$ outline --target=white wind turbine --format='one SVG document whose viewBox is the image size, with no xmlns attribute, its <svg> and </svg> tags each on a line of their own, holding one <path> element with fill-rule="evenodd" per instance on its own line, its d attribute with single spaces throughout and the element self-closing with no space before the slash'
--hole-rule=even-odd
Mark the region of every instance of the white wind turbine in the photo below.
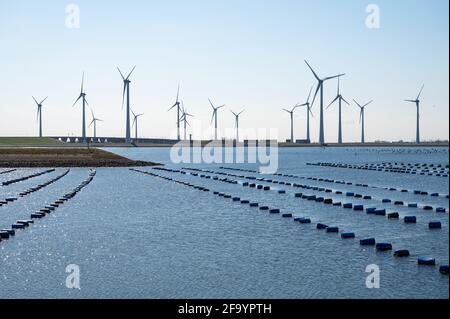
<svg viewBox="0 0 450 319">
<path fill-rule="evenodd" d="M 90 124 L 89 125 L 90 128 L 93 124 L 94 132 L 94 141 L 97 137 L 97 122 L 103 122 L 103 120 L 95 117 L 94 114 L 93 110 L 91 110 L 92 118 L 92 120 Z"/>
<path fill-rule="evenodd" d="M 291 134 L 291 143 L 294 143 L 294 112 L 299 106 L 300 105 L 296 105 L 292 110 L 284 109 L 283 110 L 288 113 L 290 114 Z"/>
<path fill-rule="evenodd" d="M 125 94 L 127 98 L 126 113 L 126 130 L 125 137 L 126 143 L 131 143 L 131 137 L 130 116 L 130 85 L 131 81 L 129 79 L 131 75 L 134 71 L 136 67 L 137 66 L 135 66 L 126 78 L 124 76 L 119 68 L 117 68 L 123 80 L 124 84 L 123 92 L 122 109 L 123 109 L 125 97 Z"/>
<path fill-rule="evenodd" d="M 235 112 L 231 111 L 232 113 L 235 117 L 236 136 L 236 141 L 238 144 L 239 140 L 239 119 L 240 115 L 246 110 L 242 110 L 240 113 L 236 114 Z"/>
<path fill-rule="evenodd" d="M 33 100 L 34 100 L 37 106 L 37 118 L 39 125 L 39 136 L 40 138 L 43 137 L 42 120 L 42 108 L 43 104 L 48 97 L 47 97 L 39 103 L 33 96 Z"/>
<path fill-rule="evenodd" d="M 361 143 L 364 144 L 365 142 L 365 107 L 372 103 L 374 101 L 372 100 L 364 105 L 359 104 L 356 100 L 353 99 L 353 100 L 360 109 L 360 122 L 362 126 Z"/>
<path fill-rule="evenodd" d="M 416 99 L 414 100 L 404 100 L 407 102 L 411 102 L 416 104 L 416 122 L 416 143 L 419 144 L 421 140 L 420 139 L 420 97 L 424 88 L 424 85 L 423 85 Z"/>
<path fill-rule="evenodd" d="M 131 113 L 132 113 L 134 118 L 133 123 L 134 128 L 135 126 L 135 141 L 137 144 L 138 140 L 138 119 L 144 115 L 145 114 L 140 114 L 136 115 L 131 109 Z"/>
<path fill-rule="evenodd" d="M 87 142 L 86 133 L 86 105 L 90 106 L 86 99 L 86 94 L 84 91 L 84 73 L 83 71 L 82 80 L 81 89 L 79 97 L 77 99 L 73 105 L 73 107 L 75 106 L 80 99 L 82 99 L 82 142 L 85 143 Z"/>
<path fill-rule="evenodd" d="M 217 139 L 218 133 L 217 135 L 218 127 L 218 110 L 226 106 L 224 105 L 217 107 L 215 107 L 213 103 L 212 103 L 210 99 L 208 99 L 211 106 L 213 110 L 212 118 L 211 123 L 212 124 L 214 120 L 215 124 L 215 140 L 217 140 Z"/>
<path fill-rule="evenodd" d="M 338 84 L 337 95 L 335 99 L 331 102 L 327 108 L 327 109 L 332 106 L 331 105 L 337 101 L 338 101 L 339 113 L 338 133 L 338 144 L 342 144 L 343 143 L 342 132 L 342 101 L 343 101 L 348 105 L 350 105 L 344 98 L 341 94 L 340 91 L 340 77 L 338 77 Z"/>
</svg>

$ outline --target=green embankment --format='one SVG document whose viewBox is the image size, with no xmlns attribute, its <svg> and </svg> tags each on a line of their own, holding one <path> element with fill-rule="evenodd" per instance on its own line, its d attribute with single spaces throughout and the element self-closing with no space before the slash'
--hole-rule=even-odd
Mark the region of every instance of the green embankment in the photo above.
<svg viewBox="0 0 450 319">
<path fill-rule="evenodd" d="M 43 137 L 44 138 L 34 137 L 0 137 L 0 145 L 8 145 L 27 146 L 40 145 L 38 146 L 52 145 L 56 145 L 63 144 L 57 140 Z"/>
</svg>

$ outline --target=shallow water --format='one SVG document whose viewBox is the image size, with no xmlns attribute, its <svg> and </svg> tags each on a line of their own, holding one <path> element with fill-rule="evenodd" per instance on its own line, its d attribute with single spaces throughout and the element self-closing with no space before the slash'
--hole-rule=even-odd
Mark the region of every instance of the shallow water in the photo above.
<svg viewBox="0 0 450 319">
<path fill-rule="evenodd" d="M 267 176 L 254 173 L 223 170 L 220 166 L 258 170 L 257 164 L 171 165 L 169 149 L 111 149 L 116 152 L 134 159 L 162 162 L 169 168 L 191 167 L 238 175 L 270 178 L 275 180 L 354 192 L 373 196 L 372 201 L 264 182 L 256 182 L 273 187 L 271 191 L 264 191 L 193 176 L 144 168 L 139 169 L 210 188 L 211 192 L 202 192 L 176 183 L 124 169 L 98 169 L 95 179 L 72 200 L 28 229 L 18 232 L 14 238 L 0 243 L 0 298 L 282 298 L 448 298 L 448 277 L 438 273 L 439 265 L 448 263 L 448 213 L 427 212 L 420 208 L 400 207 L 380 202 L 384 198 L 448 209 L 448 178 L 309 166 L 307 162 L 364 163 L 394 162 L 448 164 L 448 149 L 334 149 L 300 148 L 279 150 L 279 173 L 349 181 L 379 186 L 441 193 L 441 197 L 422 196 L 377 188 L 368 188 L 280 176 Z M 55 200 L 78 185 L 90 172 L 86 169 L 72 169 L 67 176 L 47 187 L 0 208 L 0 229 L 8 227 L 18 219 L 28 219 L 30 214 Z M 402 220 L 392 221 L 382 217 L 296 198 L 296 191 L 347 202 L 399 212 L 401 217 L 412 215 L 417 216 L 417 224 L 404 224 Z M 212 191 L 224 192 L 299 216 L 310 217 L 313 224 L 306 225 L 213 195 Z M 66 170 L 58 170 L 23 182 L 0 188 L 0 199 L 17 196 L 20 192 L 56 177 Z M 393 258 L 392 252 L 378 253 L 371 247 L 360 247 L 359 239 L 368 237 L 392 243 L 395 249 L 410 249 L 411 258 Z M 80 265 L 81 290 L 66 289 L 66 267 L 70 264 Z M 366 267 L 373 263 L 380 267 L 381 287 L 377 289 L 366 289 Z M 327 234 L 314 228 L 317 222 L 339 227 L 343 231 L 355 232 L 357 239 L 342 240 L 339 234 Z M 0 175 L 0 182 L 42 171 L 34 168 Z M 417 266 L 417 256 L 436 257 L 437 266 Z M 443 229 L 428 230 L 430 220 L 442 221 Z M 286 194 L 277 194 L 278 189 L 286 190 Z M 233 178 L 242 183 L 245 178 Z"/>
</svg>

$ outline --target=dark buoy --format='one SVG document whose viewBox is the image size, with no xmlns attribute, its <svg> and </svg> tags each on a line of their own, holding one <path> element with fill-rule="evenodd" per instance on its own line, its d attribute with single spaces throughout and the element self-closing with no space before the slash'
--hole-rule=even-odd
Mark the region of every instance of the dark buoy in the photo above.
<svg viewBox="0 0 450 319">
<path fill-rule="evenodd" d="M 433 266 L 437 263 L 436 262 L 434 258 L 420 257 L 418 259 L 418 264 L 421 265 L 428 265 Z"/>
<path fill-rule="evenodd" d="M 263 190 L 266 191 L 270 191 L 271 187 L 270 189 L 270 186 L 264 186 Z"/>
<path fill-rule="evenodd" d="M 311 224 L 311 219 L 307 218 L 301 218 L 297 221 L 301 224 Z"/>
<path fill-rule="evenodd" d="M 13 224 L 12 227 L 13 230 L 17 229 L 21 230 L 19 229 L 24 229 L 26 226 L 23 224 L 15 223 L 17 224 Z"/>
<path fill-rule="evenodd" d="M 303 195 L 303 193 L 296 193 L 295 196 L 297 198 L 301 198 Z"/>
<path fill-rule="evenodd" d="M 3 239 L 9 239 L 10 235 L 7 231 L 2 231 L 4 230 L 0 231 L 0 240 Z"/>
<path fill-rule="evenodd" d="M 279 190 L 278 193 L 281 194 L 286 194 L 286 191 L 284 190 Z"/>
<path fill-rule="evenodd" d="M 235 197 L 231 199 L 235 202 L 237 202 L 241 200 L 239 197 Z"/>
<path fill-rule="evenodd" d="M 345 232 L 347 233 L 341 233 L 341 238 L 344 239 L 351 239 L 355 238 L 355 234 L 350 232 Z"/>
<path fill-rule="evenodd" d="M 333 200 L 330 198 L 328 198 L 324 200 L 324 204 L 328 204 L 329 205 L 333 204 Z"/>
<path fill-rule="evenodd" d="M 416 223 L 417 221 L 417 220 L 416 216 L 405 216 L 404 218 L 404 222 L 407 223 Z"/>
<path fill-rule="evenodd" d="M 441 229 L 442 227 L 442 225 L 440 221 L 433 221 L 429 223 L 429 229 Z"/>
<path fill-rule="evenodd" d="M 392 244 L 388 243 L 380 243 L 376 244 L 376 249 L 380 251 L 387 251 L 392 250 Z"/>
<path fill-rule="evenodd" d="M 423 209 L 429 211 L 433 210 L 433 207 L 431 206 L 424 206 Z"/>
<path fill-rule="evenodd" d="M 394 213 L 389 213 L 388 215 L 388 219 L 399 219 L 399 213 L 397 212 L 392 212 Z"/>
<path fill-rule="evenodd" d="M 346 195 L 348 197 L 353 197 L 356 195 L 352 192 L 347 192 Z"/>
<path fill-rule="evenodd" d="M 446 209 L 441 207 L 440 207 L 436 209 L 436 212 L 439 213 L 445 213 L 446 211 Z"/>
<path fill-rule="evenodd" d="M 448 264 L 446 265 L 441 265 L 439 271 L 441 274 L 448 275 L 449 273 L 449 266 Z"/>
<path fill-rule="evenodd" d="M 265 211 L 269 210 L 269 207 L 265 206 L 261 206 L 259 209 L 263 211 Z"/>
<path fill-rule="evenodd" d="M 326 230 L 327 233 L 337 233 L 339 232 L 339 228 L 337 227 L 328 227 Z"/>
<path fill-rule="evenodd" d="M 347 209 L 351 209 L 353 206 L 353 204 L 351 203 L 347 203 L 343 204 L 343 207 Z"/>
<path fill-rule="evenodd" d="M 383 199 L 382 202 L 385 203 L 390 203 L 393 202 L 389 199 Z"/>
<path fill-rule="evenodd" d="M 418 206 L 418 204 L 416 203 L 409 203 L 408 206 L 410 208 L 417 208 Z"/>
<path fill-rule="evenodd" d="M 250 207 L 257 207 L 260 205 L 257 203 L 250 203 Z"/>
<path fill-rule="evenodd" d="M 333 206 L 342 206 L 342 203 L 340 202 L 335 202 L 334 201 Z"/>
<path fill-rule="evenodd" d="M 394 256 L 397 257 L 406 257 L 410 256 L 410 254 L 409 250 L 398 250 L 394 252 Z"/>
<path fill-rule="evenodd" d="M 281 217 L 286 218 L 291 218 L 294 216 L 290 213 L 285 213 L 281 215 L 283 216 Z"/>
<path fill-rule="evenodd" d="M 375 238 L 367 238 L 369 239 L 364 239 L 360 240 L 360 245 L 365 246 L 373 246 L 377 243 L 376 242 Z"/>
<path fill-rule="evenodd" d="M 364 206 L 362 205 L 355 205 L 353 209 L 356 211 L 363 211 L 364 210 Z"/>
<path fill-rule="evenodd" d="M 327 229 L 328 227 L 327 225 L 320 223 L 318 223 L 316 227 L 317 229 L 322 230 Z"/>
<path fill-rule="evenodd" d="M 270 209 L 269 213 L 272 214 L 280 214 L 280 210 L 278 209 Z"/>
<path fill-rule="evenodd" d="M 386 210 L 384 209 L 378 209 L 375 211 L 375 215 L 380 216 L 386 216 Z"/>
</svg>

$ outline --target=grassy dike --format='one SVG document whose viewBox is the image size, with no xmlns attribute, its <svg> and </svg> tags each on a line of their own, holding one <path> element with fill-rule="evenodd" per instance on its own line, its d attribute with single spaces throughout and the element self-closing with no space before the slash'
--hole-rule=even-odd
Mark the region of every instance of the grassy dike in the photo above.
<svg viewBox="0 0 450 319">
<path fill-rule="evenodd" d="M 0 148 L 0 167 L 5 168 L 21 168 L 44 167 L 129 167 L 156 166 L 161 164 L 151 162 L 139 161 L 134 161 L 124 157 L 102 150 L 93 148 L 89 149 L 85 148 L 57 148 L 53 147 L 45 148 L 42 147 L 38 148 Z"/>
</svg>

